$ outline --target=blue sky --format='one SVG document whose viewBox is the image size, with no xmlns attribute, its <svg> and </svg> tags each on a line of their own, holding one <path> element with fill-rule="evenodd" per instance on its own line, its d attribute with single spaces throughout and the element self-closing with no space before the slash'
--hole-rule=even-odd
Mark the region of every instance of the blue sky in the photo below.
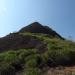
<svg viewBox="0 0 75 75">
<path fill-rule="evenodd" d="M 0 0 L 0 37 L 4 36 L 12 32 L 16 32 L 17 31 L 23 27 L 33 22 L 37 21 L 44 25 L 48 25 L 49 26 L 55 30 L 64 37 L 68 38 L 73 39 L 75 40 L 75 0 Z"/>
</svg>

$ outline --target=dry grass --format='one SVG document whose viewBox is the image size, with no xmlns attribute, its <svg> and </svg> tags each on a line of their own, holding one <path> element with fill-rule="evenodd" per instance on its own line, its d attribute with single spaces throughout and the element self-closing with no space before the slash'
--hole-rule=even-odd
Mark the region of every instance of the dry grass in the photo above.
<svg viewBox="0 0 75 75">
<path fill-rule="evenodd" d="M 73 67 L 61 67 L 51 68 L 43 75 L 75 75 L 75 66 Z"/>
</svg>

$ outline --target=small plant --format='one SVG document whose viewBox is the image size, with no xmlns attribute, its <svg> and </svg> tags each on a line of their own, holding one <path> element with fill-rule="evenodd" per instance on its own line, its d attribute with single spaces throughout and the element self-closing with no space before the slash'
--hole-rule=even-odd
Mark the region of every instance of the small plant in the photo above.
<svg viewBox="0 0 75 75">
<path fill-rule="evenodd" d="M 23 74 L 24 75 L 41 75 L 41 70 L 37 68 L 28 68 L 28 70 L 27 68 Z"/>
</svg>

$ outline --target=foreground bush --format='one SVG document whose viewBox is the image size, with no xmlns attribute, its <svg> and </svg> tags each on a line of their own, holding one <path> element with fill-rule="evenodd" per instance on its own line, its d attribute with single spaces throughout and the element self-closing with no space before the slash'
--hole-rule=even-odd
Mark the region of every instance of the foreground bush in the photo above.
<svg viewBox="0 0 75 75">
<path fill-rule="evenodd" d="M 24 71 L 25 73 L 22 74 L 24 75 L 41 75 L 41 70 L 37 68 L 29 68 Z"/>
</svg>

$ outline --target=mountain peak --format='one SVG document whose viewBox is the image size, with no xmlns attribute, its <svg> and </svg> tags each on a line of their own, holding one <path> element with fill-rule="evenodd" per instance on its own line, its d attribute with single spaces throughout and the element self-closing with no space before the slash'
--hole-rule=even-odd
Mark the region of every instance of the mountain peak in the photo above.
<svg viewBox="0 0 75 75">
<path fill-rule="evenodd" d="M 34 33 L 39 33 L 48 34 L 53 37 L 57 37 L 62 38 L 59 34 L 49 27 L 48 26 L 44 26 L 38 22 L 33 22 L 35 23 L 32 23 L 27 26 L 22 28 L 19 32 L 23 33 L 27 32 Z"/>
<path fill-rule="evenodd" d="M 39 31 L 41 27 L 41 29 L 43 29 L 43 25 L 41 25 L 39 22 L 34 22 L 28 25 L 26 27 L 24 27 L 20 30 L 20 32 L 32 32 L 32 33 L 35 33 L 36 32 L 36 33 L 41 33 Z M 37 32 L 36 31 L 37 31 Z"/>
<path fill-rule="evenodd" d="M 32 25 L 42 25 L 38 22 L 33 22 Z"/>
<path fill-rule="evenodd" d="M 30 24 L 27 26 L 31 26 L 35 28 L 36 27 L 42 27 L 43 25 L 38 22 L 34 22 Z"/>
</svg>

